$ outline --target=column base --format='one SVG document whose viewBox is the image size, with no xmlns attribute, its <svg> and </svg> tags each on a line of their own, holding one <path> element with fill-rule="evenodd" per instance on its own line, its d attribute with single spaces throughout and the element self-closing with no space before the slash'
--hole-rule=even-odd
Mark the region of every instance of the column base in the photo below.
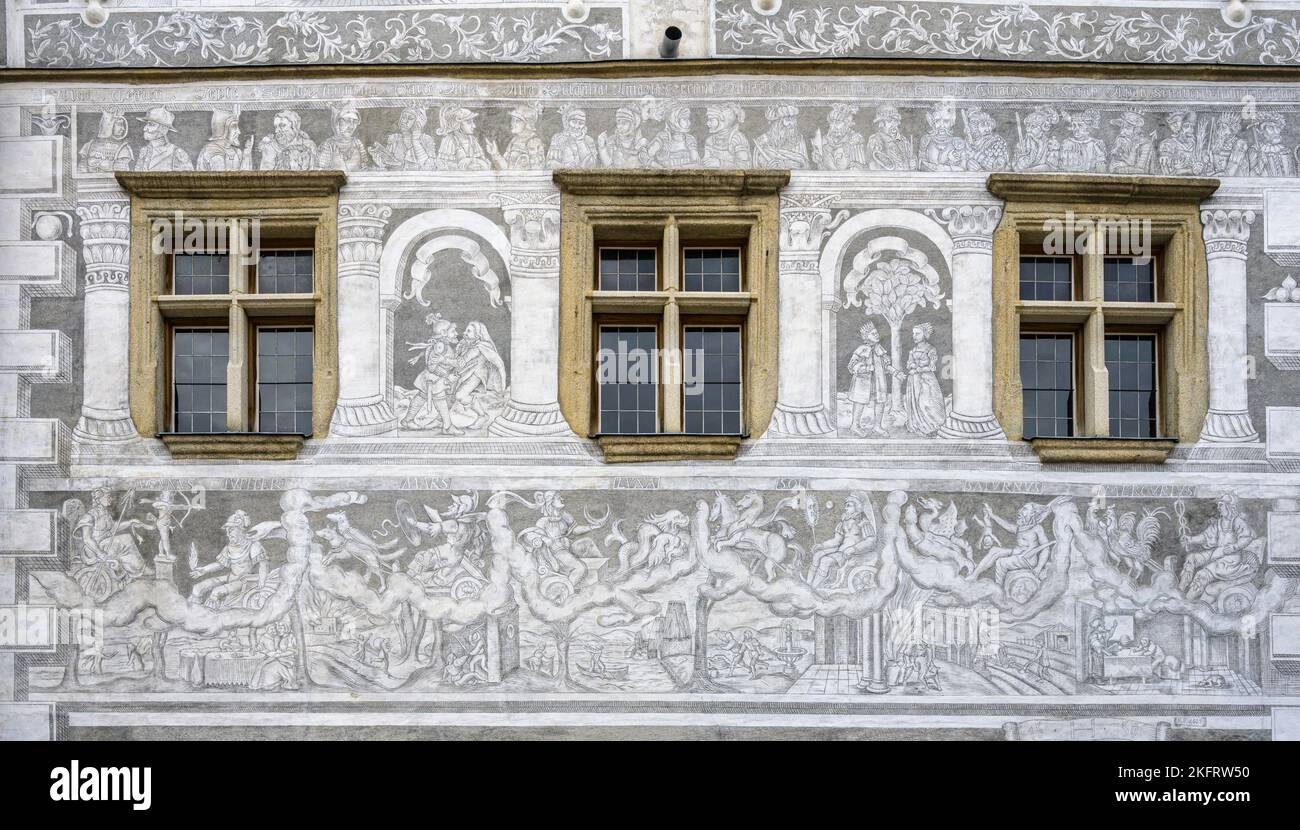
<svg viewBox="0 0 1300 830">
<path fill-rule="evenodd" d="M 859 684 L 859 688 L 866 694 L 884 694 L 888 693 L 889 689 L 888 685 L 882 680 L 871 680 Z"/>
<path fill-rule="evenodd" d="M 940 428 L 937 434 L 939 438 L 961 440 L 978 440 L 1005 439 L 1005 434 L 995 416 L 991 414 L 972 416 L 963 415 L 955 412 L 950 412 L 946 421 Z"/>
<path fill-rule="evenodd" d="M 1210 410 L 1207 414 L 1199 442 L 1218 443 L 1257 443 L 1260 437 L 1254 428 L 1248 411 L 1243 410 L 1233 411 Z"/>
<path fill-rule="evenodd" d="M 796 407 L 778 403 L 773 416 L 771 430 L 779 435 L 804 437 L 819 436 L 831 436 L 835 432 L 827 413 L 821 404 L 808 407 Z"/>
<path fill-rule="evenodd" d="M 75 438 L 82 441 L 99 442 L 117 442 L 135 439 L 139 436 L 129 415 L 125 415 L 109 418 L 96 417 L 82 413 L 73 432 Z"/>
<path fill-rule="evenodd" d="M 571 434 L 571 430 L 561 414 L 558 403 L 538 404 L 526 404 L 512 400 L 498 417 L 492 421 L 488 428 L 488 433 L 493 436 L 518 437 Z"/>
<path fill-rule="evenodd" d="M 338 403 L 331 421 L 330 430 L 331 436 L 346 437 L 367 437 L 393 431 L 397 428 L 397 417 L 388 401 L 382 400 L 374 403 L 362 404 Z"/>
</svg>

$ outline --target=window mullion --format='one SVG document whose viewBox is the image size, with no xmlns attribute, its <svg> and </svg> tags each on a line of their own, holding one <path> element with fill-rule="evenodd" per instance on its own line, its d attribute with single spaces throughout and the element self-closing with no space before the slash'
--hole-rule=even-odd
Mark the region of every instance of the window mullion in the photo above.
<svg viewBox="0 0 1300 830">
<path fill-rule="evenodd" d="M 664 228 L 662 262 L 662 291 L 676 291 L 681 289 L 680 264 L 681 254 L 679 228 L 674 216 L 670 216 Z"/>
<path fill-rule="evenodd" d="M 683 429 L 683 389 L 682 384 L 684 368 L 681 347 L 682 341 L 680 311 L 674 294 L 670 293 L 663 312 L 660 370 L 660 378 L 663 394 L 663 410 L 661 420 L 661 431 L 665 433 L 681 433 Z"/>
<path fill-rule="evenodd" d="M 248 374 L 251 363 L 249 353 L 249 321 L 245 311 L 237 300 L 230 305 L 229 316 L 227 383 L 227 431 L 232 432 L 249 432 Z"/>
<path fill-rule="evenodd" d="M 1109 437 L 1109 375 L 1105 360 L 1105 322 L 1103 309 L 1099 306 L 1089 317 L 1083 329 L 1079 348 L 1084 387 L 1082 391 L 1082 425 L 1077 434 L 1086 436 Z"/>
<path fill-rule="evenodd" d="M 242 223 L 235 219 L 231 219 L 228 234 L 229 289 L 232 294 L 248 293 L 250 288 L 248 277 L 249 270 L 247 260 L 252 253 L 249 240 L 244 237 Z"/>
</svg>

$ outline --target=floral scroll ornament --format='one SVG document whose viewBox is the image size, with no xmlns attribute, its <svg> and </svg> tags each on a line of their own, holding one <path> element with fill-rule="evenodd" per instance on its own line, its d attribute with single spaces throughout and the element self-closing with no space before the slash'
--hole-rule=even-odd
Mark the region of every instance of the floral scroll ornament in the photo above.
<svg viewBox="0 0 1300 830">
<path fill-rule="evenodd" d="M 836 56 L 876 54 L 902 54 L 953 57 L 1134 61 L 1155 63 L 1214 62 L 1293 64 L 1300 61 L 1300 19 L 1257 15 L 1239 28 L 1225 25 L 1214 8 L 1159 15 L 1118 10 L 1076 10 L 1038 13 L 1025 2 L 996 6 L 966 6 L 962 4 L 856 5 L 792 8 L 772 16 L 755 16 L 747 2 L 718 11 L 719 41 L 737 52 L 796 56 L 813 55 Z"/>
<path fill-rule="evenodd" d="M 469 61 L 524 62 L 618 57 L 614 50 L 624 37 L 617 27 L 604 22 L 572 24 L 553 11 L 518 12 L 513 14 L 396 12 L 381 17 L 294 10 L 276 16 L 180 11 L 156 15 L 118 15 L 108 27 L 92 28 L 78 16 L 33 16 L 27 35 L 27 65 L 57 67 L 107 65 L 150 66 L 346 63 L 379 63 Z"/>
</svg>

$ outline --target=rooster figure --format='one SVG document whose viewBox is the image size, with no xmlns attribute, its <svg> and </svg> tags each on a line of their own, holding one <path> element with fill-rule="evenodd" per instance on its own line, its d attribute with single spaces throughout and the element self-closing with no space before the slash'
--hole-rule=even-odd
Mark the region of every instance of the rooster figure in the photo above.
<svg viewBox="0 0 1300 830">
<path fill-rule="evenodd" d="M 1136 512 L 1124 512 L 1117 520 L 1114 506 L 1107 507 L 1099 516 L 1095 505 L 1089 508 L 1089 524 L 1102 541 L 1109 559 L 1118 567 L 1127 568 L 1129 577 L 1136 581 L 1148 570 L 1153 572 L 1162 569 L 1152 557 L 1152 550 L 1161 533 L 1160 516 L 1169 517 L 1163 509 L 1144 509 L 1140 519 Z"/>
</svg>

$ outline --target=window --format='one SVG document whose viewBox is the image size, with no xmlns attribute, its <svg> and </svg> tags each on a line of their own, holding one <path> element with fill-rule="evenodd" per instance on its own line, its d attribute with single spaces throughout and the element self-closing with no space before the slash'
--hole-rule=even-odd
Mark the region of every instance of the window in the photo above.
<svg viewBox="0 0 1300 830">
<path fill-rule="evenodd" d="M 1110 436 L 1124 438 L 1152 438 L 1158 436 L 1157 355 L 1157 339 L 1155 335 L 1142 335 L 1106 334 L 1105 355 L 1109 387 Z"/>
<path fill-rule="evenodd" d="M 1024 431 L 1025 437 L 1067 437 L 1073 435 L 1075 419 L 1075 381 L 1074 334 L 1022 334 L 1020 338 L 1020 370 L 1023 389 Z"/>
<path fill-rule="evenodd" d="M 653 248 L 623 248 L 607 246 L 600 249 L 600 275 L 599 288 L 603 291 L 654 291 L 657 287 L 657 251 Z"/>
<path fill-rule="evenodd" d="M 694 363 L 695 382 L 686 385 L 684 431 L 689 434 L 711 435 L 716 434 L 738 435 L 741 431 L 742 415 L 742 328 L 737 326 L 687 326 L 684 330 L 684 357 Z"/>
<path fill-rule="evenodd" d="M 1007 436 L 1028 438 L 1042 461 L 1163 461 L 1178 441 L 1195 441 L 1206 413 L 1206 270 L 1198 204 L 1218 187 L 1214 180 L 1145 177 L 995 174 L 989 178 L 989 189 L 1006 200 L 1003 220 L 994 237 L 995 407 Z"/>
<path fill-rule="evenodd" d="M 256 423 L 258 432 L 311 435 L 312 427 L 312 381 L 313 329 L 307 326 L 294 328 L 266 326 L 257 328 L 256 349 L 257 372 L 256 379 Z"/>
<path fill-rule="evenodd" d="M 1074 274 L 1073 259 L 1066 257 L 1051 257 L 1022 254 L 1020 261 L 1020 300 L 1066 301 L 1074 299 Z"/>
<path fill-rule="evenodd" d="M 131 369 L 131 410 L 139 432 L 160 437 L 175 457 L 293 458 L 305 437 L 326 434 L 337 390 L 335 340 L 334 261 L 333 240 L 340 173 L 306 173 L 191 173 L 176 175 L 121 173 L 118 178 L 132 194 Z"/>
<path fill-rule="evenodd" d="M 175 328 L 172 334 L 172 417 L 174 431 L 182 433 L 226 433 L 228 348 L 228 331 L 223 328 Z"/>
<path fill-rule="evenodd" d="M 557 171 L 554 176 L 562 191 L 561 252 L 561 408 L 574 432 L 595 438 L 608 461 L 733 457 L 742 438 L 765 431 L 775 405 L 777 189 L 788 180 L 787 172 L 733 171 L 704 174 L 694 171 Z"/>
<path fill-rule="evenodd" d="M 600 356 L 609 367 L 598 376 L 599 429 L 602 434 L 653 434 L 659 432 L 658 405 L 658 367 L 655 360 L 658 349 L 658 329 L 654 326 L 600 326 L 599 331 Z"/>
</svg>

